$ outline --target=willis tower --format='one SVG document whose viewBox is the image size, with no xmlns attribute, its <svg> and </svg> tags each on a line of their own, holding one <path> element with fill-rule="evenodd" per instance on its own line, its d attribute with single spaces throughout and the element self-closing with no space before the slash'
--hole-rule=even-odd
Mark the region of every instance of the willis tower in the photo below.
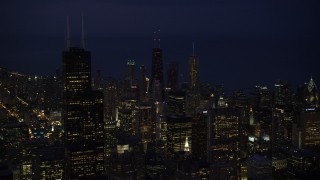
<svg viewBox="0 0 320 180">
<path fill-rule="evenodd" d="M 82 19 L 82 47 L 70 47 L 69 23 L 69 19 L 67 19 L 67 32 L 66 49 L 63 53 L 63 84 L 64 88 L 63 95 L 63 113 L 64 135 L 65 157 L 65 179 L 80 179 L 93 178 L 102 176 L 104 171 L 103 147 L 103 95 L 101 92 L 93 91 L 91 85 L 91 53 L 85 49 L 85 42 L 83 18 Z"/>
</svg>

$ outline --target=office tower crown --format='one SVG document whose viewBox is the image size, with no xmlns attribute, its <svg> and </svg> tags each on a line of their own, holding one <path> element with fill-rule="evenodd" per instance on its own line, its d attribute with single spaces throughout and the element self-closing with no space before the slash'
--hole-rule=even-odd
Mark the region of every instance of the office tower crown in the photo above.
<svg viewBox="0 0 320 180">
<path fill-rule="evenodd" d="M 318 91 L 316 90 L 318 89 L 312 77 L 311 78 L 308 84 L 308 91 L 311 92 L 314 90 Z"/>
</svg>

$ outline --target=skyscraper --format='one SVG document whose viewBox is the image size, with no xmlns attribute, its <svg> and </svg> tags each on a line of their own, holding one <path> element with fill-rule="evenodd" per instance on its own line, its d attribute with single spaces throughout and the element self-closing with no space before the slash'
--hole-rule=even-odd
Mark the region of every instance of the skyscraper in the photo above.
<svg viewBox="0 0 320 180">
<path fill-rule="evenodd" d="M 312 77 L 311 77 L 310 81 L 306 84 L 304 90 L 304 94 L 305 106 L 309 108 L 319 108 L 319 92 L 317 86 L 314 81 Z"/>
<path fill-rule="evenodd" d="M 140 71 L 139 88 L 139 100 L 143 102 L 147 101 L 148 99 L 148 97 L 149 93 L 148 95 L 149 84 L 149 80 L 146 75 L 146 69 L 144 65 L 140 66 Z"/>
<path fill-rule="evenodd" d="M 169 159 L 174 157 L 174 154 L 181 151 L 189 152 L 192 148 L 191 136 L 192 134 L 192 117 L 187 115 L 172 115 L 167 117 L 167 154 Z"/>
<path fill-rule="evenodd" d="M 103 155 L 104 151 L 103 146 L 103 94 L 99 92 L 92 91 L 91 84 L 91 53 L 85 49 L 84 42 L 82 42 L 82 48 L 76 47 L 69 48 L 70 44 L 67 39 L 67 48 L 63 53 L 63 79 L 64 89 L 63 116 L 65 153 L 65 179 L 74 179 L 94 177 L 102 175 L 104 170 L 104 166 Z M 81 40 L 84 41 L 84 36 Z"/>
<path fill-rule="evenodd" d="M 154 39 L 155 47 L 152 51 L 152 65 L 151 82 L 151 86 L 150 91 L 152 95 L 155 100 L 163 100 L 164 93 L 163 88 L 164 84 L 163 75 L 163 67 L 162 50 L 160 47 L 160 37 L 159 39 L 156 35 Z M 160 86 L 158 88 L 154 87 L 156 86 Z M 156 91 L 161 91 L 159 92 Z"/>
<path fill-rule="evenodd" d="M 200 102 L 200 97 L 198 79 L 198 68 L 199 60 L 197 56 L 195 56 L 194 51 L 194 43 L 193 45 L 193 53 L 189 58 L 189 74 L 190 82 L 189 89 L 186 96 L 186 112 L 193 115 L 197 113 L 196 110 L 198 106 L 199 108 Z"/>
<path fill-rule="evenodd" d="M 170 88 L 170 90 L 174 91 L 178 90 L 179 86 L 179 71 L 178 66 L 179 68 L 178 64 L 174 63 L 170 63 L 168 66 L 167 75 L 167 88 Z"/>
<path fill-rule="evenodd" d="M 302 129 L 302 135 L 301 139 L 302 147 L 307 148 L 320 147 L 320 110 L 318 109 L 312 108 L 308 108 L 306 109 L 300 113 L 300 125 Z"/>
<path fill-rule="evenodd" d="M 125 80 L 126 86 L 128 86 L 130 88 L 135 85 L 135 61 L 133 60 L 128 60 L 127 63 L 126 71 L 125 76 Z"/>
<path fill-rule="evenodd" d="M 192 56 L 189 57 L 189 69 L 190 85 L 190 89 L 195 90 L 198 88 L 198 80 L 199 76 L 198 78 L 199 68 L 199 59 L 194 53 L 194 45 L 193 47 L 193 52 Z"/>
<path fill-rule="evenodd" d="M 275 83 L 274 88 L 274 104 L 277 106 L 288 106 L 292 104 L 292 97 L 291 86 L 289 81 L 279 80 Z"/>
<path fill-rule="evenodd" d="M 239 109 L 233 108 L 219 108 L 215 109 L 211 109 L 208 113 L 209 119 L 208 126 L 209 124 L 208 145 L 208 161 L 215 164 L 217 166 L 223 165 L 224 168 L 238 169 L 237 172 L 240 168 L 239 164 L 240 154 L 240 138 L 241 134 L 240 130 L 241 120 L 241 113 Z M 223 164 L 224 162 L 228 162 L 228 165 Z"/>
</svg>

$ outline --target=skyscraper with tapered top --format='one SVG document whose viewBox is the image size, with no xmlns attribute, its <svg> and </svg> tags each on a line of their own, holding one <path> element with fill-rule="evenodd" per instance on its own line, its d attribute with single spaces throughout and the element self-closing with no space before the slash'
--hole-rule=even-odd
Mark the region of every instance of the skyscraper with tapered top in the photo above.
<svg viewBox="0 0 320 180">
<path fill-rule="evenodd" d="M 103 155 L 104 151 L 103 132 L 103 94 L 100 92 L 93 91 L 91 85 L 91 52 L 86 50 L 85 43 L 84 29 L 83 16 L 82 17 L 82 47 L 70 47 L 69 18 L 67 20 L 67 31 L 66 48 L 62 55 L 63 55 L 63 85 L 64 89 L 63 115 L 65 154 L 65 179 L 76 179 L 97 177 L 102 175 L 104 170 L 104 163 Z"/>
</svg>

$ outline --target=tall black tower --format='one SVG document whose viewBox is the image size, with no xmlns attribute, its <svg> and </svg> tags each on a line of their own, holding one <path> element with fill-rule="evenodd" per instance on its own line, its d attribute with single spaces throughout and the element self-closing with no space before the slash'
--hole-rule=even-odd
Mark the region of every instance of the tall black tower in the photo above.
<svg viewBox="0 0 320 180">
<path fill-rule="evenodd" d="M 83 41 L 82 43 L 82 47 L 70 47 L 69 38 L 69 29 L 68 27 L 67 44 L 66 50 L 63 53 L 63 84 L 64 88 L 63 95 L 63 123 L 64 127 L 65 163 L 65 179 L 74 179 L 95 177 L 103 175 L 104 167 L 103 150 L 104 146 L 103 139 L 103 93 L 92 91 L 91 84 L 91 53 L 85 49 Z M 84 42 L 84 37 L 82 39 Z"/>
<path fill-rule="evenodd" d="M 163 69 L 162 49 L 160 47 L 160 39 L 157 35 L 161 32 L 160 31 L 159 29 L 156 33 L 155 31 L 154 43 L 154 47 L 155 46 L 152 51 L 152 70 L 150 86 L 150 92 L 152 96 L 155 100 L 163 100 L 164 95 L 163 86 L 164 86 Z"/>
</svg>

